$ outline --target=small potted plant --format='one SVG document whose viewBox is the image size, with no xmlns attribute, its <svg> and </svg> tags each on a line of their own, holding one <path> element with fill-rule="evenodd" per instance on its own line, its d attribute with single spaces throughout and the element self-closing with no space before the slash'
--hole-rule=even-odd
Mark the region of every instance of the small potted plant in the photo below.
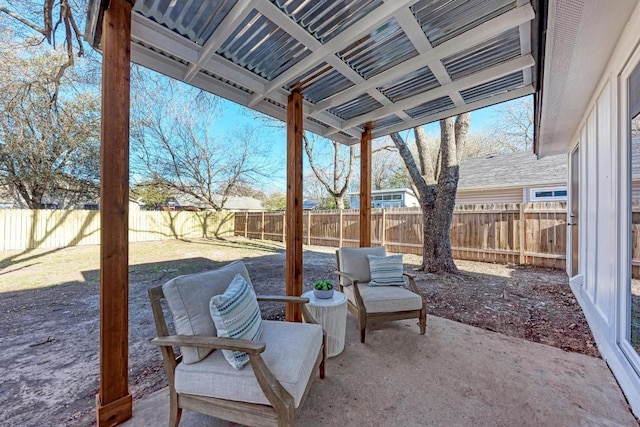
<svg viewBox="0 0 640 427">
<path fill-rule="evenodd" d="M 314 286 L 313 292 L 315 297 L 321 299 L 327 299 L 332 298 L 334 293 L 333 286 L 332 282 L 328 280 L 324 280 L 322 281 L 316 281 L 313 286 Z"/>
</svg>

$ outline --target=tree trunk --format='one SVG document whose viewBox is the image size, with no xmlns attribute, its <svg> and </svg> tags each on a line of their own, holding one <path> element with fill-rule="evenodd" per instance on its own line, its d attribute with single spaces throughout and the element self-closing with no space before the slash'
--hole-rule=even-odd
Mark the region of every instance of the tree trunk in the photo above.
<svg viewBox="0 0 640 427">
<path fill-rule="evenodd" d="M 455 202 L 459 173 L 460 154 L 465 144 L 470 120 L 469 113 L 458 115 L 454 123 L 454 118 L 440 120 L 441 132 L 441 141 L 437 171 L 437 183 L 431 183 L 432 178 L 430 174 L 425 177 L 424 172 L 430 173 L 426 166 L 426 151 L 421 149 L 421 142 L 424 132 L 415 131 L 420 156 L 421 169 L 417 165 L 406 144 L 397 133 L 391 135 L 403 159 L 418 192 L 419 200 L 423 215 L 423 257 L 422 270 L 429 272 L 440 272 L 459 273 L 453 260 L 450 239 L 450 230 Z"/>
<path fill-rule="evenodd" d="M 341 210 L 345 209 L 344 196 L 337 196 L 335 197 L 336 209 Z"/>
</svg>

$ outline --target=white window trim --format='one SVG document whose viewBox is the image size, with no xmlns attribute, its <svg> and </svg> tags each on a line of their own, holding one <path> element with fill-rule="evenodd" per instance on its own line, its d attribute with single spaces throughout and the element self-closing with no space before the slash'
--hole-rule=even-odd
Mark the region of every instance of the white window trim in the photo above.
<svg viewBox="0 0 640 427">
<path fill-rule="evenodd" d="M 567 195 L 563 196 L 557 196 L 541 197 L 535 196 L 536 192 L 545 191 L 567 191 L 568 195 L 568 188 L 565 186 L 561 187 L 547 187 L 529 188 L 529 202 L 557 201 L 567 201 Z"/>
</svg>

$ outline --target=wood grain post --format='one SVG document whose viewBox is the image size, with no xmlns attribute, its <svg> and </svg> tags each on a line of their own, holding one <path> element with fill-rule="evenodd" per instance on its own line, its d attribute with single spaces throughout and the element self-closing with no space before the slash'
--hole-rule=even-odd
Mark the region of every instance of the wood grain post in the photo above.
<svg viewBox="0 0 640 427">
<path fill-rule="evenodd" d="M 303 140 L 303 117 L 302 113 L 303 104 L 302 97 L 299 91 L 294 91 L 288 96 L 287 115 L 287 211 L 286 234 L 286 256 L 285 277 L 286 295 L 295 296 L 300 296 L 302 292 L 303 271 L 302 267 L 303 255 L 303 217 L 302 200 L 303 164 L 302 160 Z M 285 315 L 287 321 L 301 322 L 301 315 L 299 307 L 293 303 L 287 303 Z"/>
<path fill-rule="evenodd" d="M 361 138 L 360 156 L 361 160 L 360 167 L 360 207 L 359 211 L 360 221 L 360 247 L 371 247 L 371 153 L 371 127 L 367 124 Z"/>
<path fill-rule="evenodd" d="M 130 71 L 131 3 L 125 0 L 111 0 L 103 18 L 102 43 L 103 52 L 102 81 L 101 161 L 100 222 L 100 370 L 99 392 L 96 396 L 97 426 L 113 426 L 132 417 L 132 397 L 128 388 L 128 251 L 129 141 Z"/>
<path fill-rule="evenodd" d="M 519 224 L 519 238 L 520 248 L 519 264 L 524 265 L 526 260 L 525 251 L 526 251 L 525 238 L 525 228 L 526 224 L 525 217 L 525 209 L 524 202 L 520 203 L 519 216 L 520 219 Z"/>
</svg>

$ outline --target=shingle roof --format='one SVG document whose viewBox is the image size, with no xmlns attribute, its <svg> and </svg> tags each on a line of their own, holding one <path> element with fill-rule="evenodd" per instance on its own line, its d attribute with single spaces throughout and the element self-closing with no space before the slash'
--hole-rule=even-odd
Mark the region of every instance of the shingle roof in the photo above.
<svg viewBox="0 0 640 427">
<path fill-rule="evenodd" d="M 499 154 L 489 157 L 464 160 L 461 164 L 458 189 L 469 189 L 547 184 L 562 182 L 567 182 L 567 154 L 548 156 L 538 160 L 531 151 L 505 154 Z"/>
</svg>

